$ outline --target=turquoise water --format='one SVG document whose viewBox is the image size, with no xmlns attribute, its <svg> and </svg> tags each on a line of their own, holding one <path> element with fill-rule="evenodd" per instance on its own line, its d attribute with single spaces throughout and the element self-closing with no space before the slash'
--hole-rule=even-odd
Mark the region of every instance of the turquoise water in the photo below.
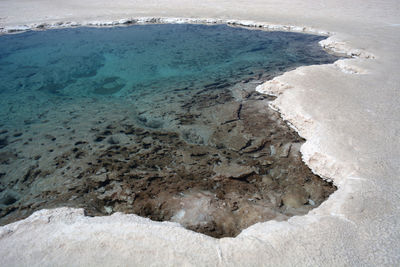
<svg viewBox="0 0 400 267">
<path fill-rule="evenodd" d="M 332 63 L 339 58 L 325 52 L 317 43 L 325 37 L 305 34 L 251 30 L 220 25 L 139 25 L 109 28 L 75 28 L 28 32 L 0 37 L 0 225 L 26 217 L 37 209 L 64 206 L 83 207 L 91 215 L 109 214 L 111 210 L 138 214 L 157 220 L 174 220 L 182 207 L 175 200 L 184 196 L 192 196 L 185 200 L 190 207 L 204 196 L 215 204 L 206 218 L 214 218 L 210 225 L 219 224 L 217 216 L 223 224 L 227 215 L 240 222 L 242 213 L 247 221 L 209 235 L 216 236 L 233 236 L 241 229 L 259 221 L 270 219 L 284 219 L 288 216 L 304 214 L 324 200 L 334 189 L 313 174 L 304 166 L 298 149 L 302 140 L 286 126 L 277 113 L 267 108 L 271 98 L 253 91 L 257 85 L 286 71 L 305 65 Z M 301 198 L 295 209 L 279 204 L 283 195 L 293 191 Z M 208 233 L 192 225 L 186 224 L 188 228 Z M 232 175 L 232 168 L 242 173 Z M 259 214 L 261 206 L 269 208 Z M 201 208 L 211 208 L 208 204 Z M 217 202 L 214 195 L 220 196 Z"/>
<path fill-rule="evenodd" d="M 151 98 L 165 94 L 169 95 L 190 90 L 201 90 L 207 85 L 216 85 L 212 89 L 217 90 L 245 79 L 259 79 L 264 80 L 284 71 L 303 65 L 332 63 L 338 57 L 325 53 L 317 43 L 325 37 L 305 34 L 281 32 L 269 32 L 229 27 L 225 25 L 143 25 L 138 26 L 107 28 L 78 28 L 30 32 L 0 37 L 0 103 L 2 107 L 0 114 L 0 124 L 22 124 L 23 121 L 36 119 L 32 111 L 40 111 L 49 102 L 86 98 L 120 98 L 133 101 L 140 114 L 154 100 Z"/>
<path fill-rule="evenodd" d="M 131 96 L 140 91 L 163 91 L 173 89 L 197 89 L 205 84 L 210 84 L 223 81 L 233 83 L 249 77 L 255 77 L 266 73 L 273 74 L 304 65 L 330 63 L 338 58 L 324 52 L 316 43 L 324 37 L 312 35 L 293 33 L 256 31 L 230 27 L 223 25 L 212 26 L 198 25 L 145 25 L 137 26 L 110 28 L 79 28 L 31 32 L 15 35 L 1 36 L 0 41 L 0 89 L 1 97 L 8 97 L 26 91 L 47 93 L 49 98 L 53 95 L 73 97 L 118 96 Z"/>
<path fill-rule="evenodd" d="M 336 58 L 327 54 L 315 44 L 324 37 L 293 33 L 253 31 L 220 25 L 216 26 L 192 25 L 147 25 L 115 28 L 81 28 L 30 32 L 17 35 L 2 36 L 0 40 L 0 73 L 2 81 L 1 91 L 32 90 L 40 90 L 55 94 L 74 94 L 79 95 L 102 94 L 128 94 L 134 90 L 146 90 L 146 86 L 156 83 L 172 83 L 178 87 L 240 76 L 244 77 L 265 72 L 275 72 L 302 65 L 330 63 Z"/>
</svg>

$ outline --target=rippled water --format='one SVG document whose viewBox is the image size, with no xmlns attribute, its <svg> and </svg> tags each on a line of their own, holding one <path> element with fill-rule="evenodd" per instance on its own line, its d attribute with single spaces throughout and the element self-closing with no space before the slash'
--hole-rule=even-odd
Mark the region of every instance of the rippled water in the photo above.
<svg viewBox="0 0 400 267">
<path fill-rule="evenodd" d="M 25 217 L 36 209 L 69 205 L 84 208 L 92 215 L 107 214 L 114 211 L 132 212 L 158 220 L 175 220 L 189 228 L 214 236 L 231 236 L 255 222 L 270 219 L 283 219 L 296 214 L 303 214 L 323 201 L 334 189 L 314 175 L 302 164 L 298 150 L 302 140 L 281 121 L 278 114 L 268 109 L 269 98 L 253 91 L 256 85 L 285 71 L 304 65 L 332 63 L 338 58 L 326 53 L 317 43 L 325 37 L 297 33 L 269 32 L 217 25 L 182 25 L 148 25 L 108 28 L 77 28 L 31 32 L 0 37 L 0 222 L 6 223 Z M 221 226 L 217 214 L 222 214 L 225 221 L 232 217 L 230 224 Z M 188 210 L 198 215 L 185 219 L 184 214 L 191 214 Z"/>
</svg>

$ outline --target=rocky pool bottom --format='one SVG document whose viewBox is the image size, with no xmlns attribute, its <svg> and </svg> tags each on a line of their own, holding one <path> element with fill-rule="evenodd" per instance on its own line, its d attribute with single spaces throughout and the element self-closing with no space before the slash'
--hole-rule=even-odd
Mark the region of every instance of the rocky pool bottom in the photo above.
<svg viewBox="0 0 400 267">
<path fill-rule="evenodd" d="M 258 82 L 252 79 L 217 90 L 192 91 L 194 95 L 185 95 L 178 106 L 185 107 L 185 112 L 176 112 L 177 131 L 145 126 L 150 121 L 142 114 L 133 114 L 132 103 L 119 101 L 117 105 L 111 100 L 83 99 L 79 102 L 62 98 L 53 103 L 58 109 L 51 107 L 34 122 L 27 120 L 24 128 L 4 128 L 0 132 L 1 148 L 0 153 L 1 177 L 0 224 L 4 225 L 24 218 L 39 209 L 66 206 L 84 208 L 87 215 L 94 216 L 106 215 L 116 212 L 132 213 L 158 221 L 175 221 L 189 229 L 214 237 L 233 237 L 252 224 L 269 220 L 286 220 L 291 216 L 305 214 L 322 203 L 336 189 L 333 185 L 314 175 L 302 161 L 299 149 L 303 141 L 267 104 L 274 98 L 253 91 Z M 205 127 L 210 134 L 207 144 L 196 142 L 199 138 L 197 128 Z"/>
<path fill-rule="evenodd" d="M 116 212 L 133 213 L 159 221 L 175 221 L 189 229 L 215 237 L 233 237 L 252 224 L 269 220 L 286 220 L 291 216 L 304 214 L 320 205 L 336 188 L 313 174 L 302 161 L 299 149 L 303 141 L 267 104 L 274 98 L 254 92 L 257 85 L 283 72 L 305 65 L 332 63 L 339 58 L 325 52 L 317 43 L 325 37 L 303 34 L 249 30 L 219 25 L 138 25 L 126 27 L 108 28 L 78 28 L 31 32 L 14 35 L 0 36 L 0 170 L 0 224 L 4 225 L 26 217 L 36 210 L 64 206 L 84 208 L 89 216 L 107 215 Z"/>
</svg>

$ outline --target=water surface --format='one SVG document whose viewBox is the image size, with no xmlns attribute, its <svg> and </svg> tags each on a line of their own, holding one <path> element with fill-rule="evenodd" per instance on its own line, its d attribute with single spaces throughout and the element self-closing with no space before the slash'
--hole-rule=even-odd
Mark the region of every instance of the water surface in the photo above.
<svg viewBox="0 0 400 267">
<path fill-rule="evenodd" d="M 179 222 L 187 228 L 217 237 L 234 236 L 253 223 L 270 219 L 284 220 L 293 215 L 304 214 L 321 203 L 334 189 L 315 175 L 302 163 L 299 148 L 303 140 L 282 121 L 277 113 L 267 107 L 272 98 L 253 91 L 256 85 L 285 71 L 304 65 L 333 63 L 338 58 L 326 53 L 317 43 L 325 37 L 297 33 L 269 32 L 217 25 L 181 25 L 148 25 L 108 28 L 77 28 L 31 32 L 0 37 L 0 218 L 2 224 L 26 217 L 37 209 L 63 206 L 84 207 L 89 215 L 100 215 L 120 211 L 139 214 L 157 220 L 171 220 Z"/>
</svg>

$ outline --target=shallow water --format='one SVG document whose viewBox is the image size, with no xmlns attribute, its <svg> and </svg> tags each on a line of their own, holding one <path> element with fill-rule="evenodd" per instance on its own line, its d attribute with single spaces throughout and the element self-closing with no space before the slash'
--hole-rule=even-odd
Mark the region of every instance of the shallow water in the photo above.
<svg viewBox="0 0 400 267">
<path fill-rule="evenodd" d="M 138 26 L 107 28 L 80 28 L 40 31 L 0 37 L 0 222 L 4 224 L 27 216 L 35 210 L 47 207 L 65 206 L 84 207 L 90 215 L 108 214 L 115 211 L 131 212 L 157 220 L 174 220 L 191 229 L 218 237 L 236 235 L 244 228 L 256 222 L 271 219 L 285 220 L 292 215 L 303 214 L 320 204 L 335 189 L 317 177 L 302 163 L 298 149 L 302 141 L 267 105 L 272 98 L 254 92 L 255 85 L 278 74 L 302 65 L 333 63 L 338 57 L 325 53 L 317 43 L 324 37 L 297 33 L 269 32 L 230 27 L 223 25 L 142 25 Z"/>
<path fill-rule="evenodd" d="M 31 32 L 15 35 L 2 36 L 0 44 L 0 91 L 3 105 L 20 97 L 15 95 L 34 92 L 39 104 L 43 98 L 68 97 L 87 97 L 110 96 L 127 98 L 142 102 L 146 92 L 152 96 L 161 91 L 173 92 L 199 89 L 207 84 L 218 83 L 224 85 L 267 73 L 271 75 L 302 65 L 331 63 L 337 58 L 326 53 L 315 43 L 324 38 L 320 36 L 292 33 L 255 31 L 221 25 L 214 26 L 196 25 L 147 25 L 115 28 L 80 28 Z M 2 123 L 16 122 L 16 118 L 6 118 L 1 116 Z M 17 115 L 27 115 L 29 109 Z"/>
</svg>

